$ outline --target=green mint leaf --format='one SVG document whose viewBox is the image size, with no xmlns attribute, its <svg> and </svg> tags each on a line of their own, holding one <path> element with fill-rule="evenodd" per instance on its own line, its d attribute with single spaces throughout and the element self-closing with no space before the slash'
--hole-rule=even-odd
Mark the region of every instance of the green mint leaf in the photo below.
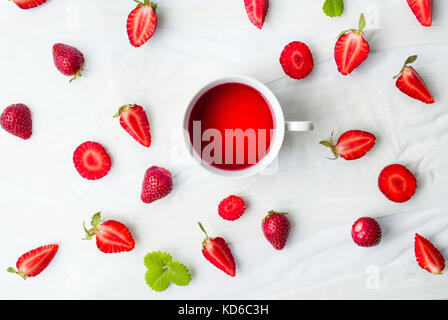
<svg viewBox="0 0 448 320">
<path fill-rule="evenodd" d="M 343 12 L 344 8 L 344 4 L 343 0 L 326 0 L 324 3 L 323 8 L 322 8 L 325 14 L 330 17 L 334 17 L 341 16 Z"/>
<path fill-rule="evenodd" d="M 166 266 L 170 263 L 172 262 L 172 257 L 168 253 L 164 253 L 159 251 L 155 252 L 152 252 L 147 254 L 144 259 L 144 263 L 146 267 L 150 270 L 154 268 L 156 271 L 158 268 L 162 268 Z"/>
<path fill-rule="evenodd" d="M 167 289 L 170 283 L 169 272 L 168 274 L 168 269 L 163 267 L 161 267 L 157 269 L 152 269 L 147 271 L 145 277 L 146 282 L 150 287 L 152 289 L 159 292 L 164 290 Z"/>
<path fill-rule="evenodd" d="M 187 268 L 182 264 L 178 262 L 171 262 L 169 266 L 168 272 L 169 276 L 169 279 L 175 284 L 181 286 L 185 286 L 189 284 L 191 279 L 191 276 Z"/>
</svg>

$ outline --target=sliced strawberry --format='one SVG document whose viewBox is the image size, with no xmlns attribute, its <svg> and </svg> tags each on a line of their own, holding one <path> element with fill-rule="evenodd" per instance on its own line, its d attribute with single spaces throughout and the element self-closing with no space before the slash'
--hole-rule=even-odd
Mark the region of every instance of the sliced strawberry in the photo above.
<svg viewBox="0 0 448 320">
<path fill-rule="evenodd" d="M 76 149 L 73 155 L 73 161 L 76 169 L 82 177 L 90 180 L 94 180 L 99 179 L 105 176 L 109 171 L 111 167 L 111 160 L 109 156 L 104 147 L 100 144 L 96 142 L 87 141 L 76 148 Z"/>
<path fill-rule="evenodd" d="M 289 76 L 294 79 L 301 79 L 306 77 L 312 71 L 314 67 L 314 63 L 312 55 L 307 45 L 301 42 L 297 41 L 293 41 L 286 46 L 283 50 L 280 57 L 280 63 L 285 73 Z"/>
<path fill-rule="evenodd" d="M 365 61 L 369 54 L 370 50 L 370 46 L 363 36 L 363 30 L 366 24 L 365 19 L 362 13 L 359 22 L 359 30 L 352 29 L 344 31 L 339 36 L 334 49 L 334 56 L 339 72 L 343 75 L 348 75 L 364 61 Z"/>
<path fill-rule="evenodd" d="M 431 26 L 432 24 L 432 0 L 407 0 L 408 3 L 412 11 L 422 26 Z"/>
<path fill-rule="evenodd" d="M 17 270 L 11 267 L 8 268 L 7 271 L 12 273 L 16 273 L 25 279 L 36 276 L 42 272 L 49 264 L 52 260 L 58 250 L 58 244 L 51 244 L 49 245 L 45 245 L 30 251 L 24 254 L 18 259 L 16 264 Z"/>
<path fill-rule="evenodd" d="M 236 273 L 236 268 L 234 258 L 229 247 L 224 239 L 220 237 L 210 238 L 207 234 L 201 223 L 198 223 L 201 229 L 205 234 L 206 238 L 203 242 L 202 246 L 203 246 L 202 252 L 205 258 L 210 262 L 216 267 L 220 269 L 230 276 L 234 277 Z"/>
<path fill-rule="evenodd" d="M 433 97 L 427 88 L 423 80 L 417 72 L 412 66 L 408 66 L 408 64 L 413 63 L 417 59 L 417 55 L 409 57 L 405 62 L 399 74 L 394 77 L 394 79 L 398 78 L 396 82 L 396 87 L 401 91 L 409 96 L 413 98 L 421 101 L 427 104 L 431 104 L 435 102 Z"/>
<path fill-rule="evenodd" d="M 320 144 L 325 146 L 331 149 L 336 159 L 340 156 L 346 160 L 353 160 L 358 159 L 362 157 L 375 145 L 376 141 L 376 137 L 371 133 L 359 130 L 351 130 L 342 134 L 339 139 L 336 145 L 334 144 L 333 137 L 333 133 L 332 133 L 329 141 L 321 141 Z"/>
<path fill-rule="evenodd" d="M 24 9 L 28 9 L 36 7 L 41 5 L 45 3 L 48 0 L 13 0 L 13 1 L 19 8 Z"/>
<path fill-rule="evenodd" d="M 223 218 L 223 219 L 232 221 L 238 219 L 245 211 L 246 207 L 243 199 L 240 197 L 233 195 L 232 195 L 225 198 L 219 203 L 218 210 L 219 215 Z"/>
<path fill-rule="evenodd" d="M 415 253 L 416 259 L 420 267 L 434 274 L 441 274 L 443 269 L 445 268 L 445 259 L 437 248 L 429 241 L 423 237 L 418 234 L 415 234 Z"/>
<path fill-rule="evenodd" d="M 83 240 L 91 240 L 96 235 L 96 244 L 99 250 L 105 253 L 115 253 L 132 251 L 135 246 L 135 242 L 127 227 L 123 224 L 114 220 L 110 220 L 103 222 L 101 218 L 101 213 L 97 213 L 92 217 L 91 226 L 94 228 L 87 230 L 84 224 L 84 229 L 87 235 Z"/>
<path fill-rule="evenodd" d="M 145 43 L 154 33 L 157 25 L 157 19 L 156 12 L 157 4 L 153 3 L 148 0 L 144 0 L 144 2 L 136 1 L 138 4 L 136 8 L 129 14 L 127 21 L 127 30 L 129 39 L 131 44 L 135 47 L 139 47 Z"/>
<path fill-rule="evenodd" d="M 247 14 L 249 19 L 257 28 L 262 29 L 269 6 L 269 0 L 244 0 L 244 3 Z"/>
<path fill-rule="evenodd" d="M 132 105 L 128 105 L 122 106 L 114 117 L 120 117 L 120 123 L 123 128 L 137 141 L 141 144 L 146 147 L 150 147 L 151 141 L 151 137 L 149 124 L 147 116 L 145 110 L 139 105 L 134 104 Z"/>
<path fill-rule="evenodd" d="M 417 181 L 413 174 L 405 167 L 401 165 L 397 164 L 393 164 L 386 167 L 382 170 L 380 174 L 378 179 L 378 183 L 380 190 L 389 200 L 400 203 L 408 201 L 414 194 L 417 186 Z"/>
</svg>

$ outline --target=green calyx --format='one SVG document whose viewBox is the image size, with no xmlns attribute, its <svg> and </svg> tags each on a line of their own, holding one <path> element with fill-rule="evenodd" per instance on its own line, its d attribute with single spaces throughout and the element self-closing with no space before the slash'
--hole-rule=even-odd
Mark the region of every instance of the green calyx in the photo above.
<svg viewBox="0 0 448 320">
<path fill-rule="evenodd" d="M 361 13 L 358 25 L 358 29 L 348 29 L 341 32 L 337 37 L 338 40 L 342 35 L 343 35 L 349 32 L 352 32 L 361 35 L 365 32 L 363 30 L 365 29 L 366 23 L 365 17 L 363 13 Z"/>
<path fill-rule="evenodd" d="M 418 56 L 417 55 L 413 55 L 413 56 L 408 57 L 405 62 L 399 73 L 392 78 L 395 79 L 399 77 L 405 70 L 407 68 L 408 64 L 415 62 Z"/>
<path fill-rule="evenodd" d="M 336 146 L 333 139 L 333 133 L 335 132 L 332 132 L 329 140 L 323 140 L 318 143 L 326 147 L 330 148 L 335 157 L 333 158 L 328 158 L 326 159 L 334 160 L 338 159 L 339 156 L 336 149 Z"/>
<path fill-rule="evenodd" d="M 138 0 L 134 0 L 137 4 L 137 8 L 138 8 L 142 6 L 148 6 L 152 7 L 152 8 L 154 12 L 155 13 L 156 13 L 157 5 L 157 4 L 148 0 L 144 0 L 143 2 Z"/>
<path fill-rule="evenodd" d="M 113 117 L 114 118 L 120 117 L 121 113 L 125 112 L 130 108 L 135 106 L 137 104 L 126 104 L 128 105 L 124 105 L 120 107 L 118 111 Z"/>
<path fill-rule="evenodd" d="M 12 273 L 14 273 L 19 275 L 25 280 L 29 277 L 23 273 L 23 272 L 15 270 L 14 268 L 10 267 L 8 267 L 7 270 L 7 272 Z"/>
<path fill-rule="evenodd" d="M 205 229 L 201 223 L 202 222 L 198 222 L 198 224 L 200 228 L 204 233 L 206 237 L 203 242 L 202 244 L 204 248 L 204 246 L 206 241 L 210 239 L 211 239 L 208 235 Z"/>
<path fill-rule="evenodd" d="M 268 218 L 269 217 L 274 214 L 278 214 L 285 215 L 289 213 L 277 211 L 273 210 L 270 210 L 264 219 L 265 222 Z"/>
<path fill-rule="evenodd" d="M 81 240 L 91 240 L 95 234 L 99 231 L 100 227 L 100 226 L 103 221 L 101 218 L 101 213 L 99 212 L 94 215 L 93 215 L 90 225 L 91 223 L 92 228 L 91 229 L 87 229 L 85 225 L 85 222 L 83 222 L 83 226 L 84 230 L 86 233 L 86 237 Z"/>
<path fill-rule="evenodd" d="M 83 70 L 82 67 L 81 69 L 77 71 L 75 75 L 69 80 L 69 84 L 70 83 L 74 80 L 82 76 L 82 74 L 81 74 Z"/>
</svg>

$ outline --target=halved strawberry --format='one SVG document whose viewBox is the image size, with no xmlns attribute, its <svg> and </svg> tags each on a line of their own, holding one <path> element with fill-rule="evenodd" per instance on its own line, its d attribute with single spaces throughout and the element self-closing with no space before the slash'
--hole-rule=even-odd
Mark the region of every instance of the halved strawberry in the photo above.
<svg viewBox="0 0 448 320">
<path fill-rule="evenodd" d="M 234 277 L 236 273 L 236 268 L 234 258 L 229 247 L 224 239 L 220 237 L 212 238 L 208 236 L 205 230 L 200 222 L 198 222 L 200 229 L 205 233 L 206 237 L 202 244 L 203 249 L 202 250 L 204 257 L 216 267 L 220 269 L 230 276 Z"/>
<path fill-rule="evenodd" d="M 407 0 L 408 3 L 412 11 L 422 26 L 426 26 L 428 27 L 432 25 L 432 0 Z"/>
<path fill-rule="evenodd" d="M 417 72 L 412 66 L 408 66 L 408 64 L 413 63 L 417 59 L 417 55 L 409 57 L 405 62 L 399 74 L 393 77 L 394 79 L 398 78 L 396 82 L 396 87 L 401 91 L 409 96 L 413 98 L 421 101 L 427 104 L 431 104 L 435 102 L 433 97 L 427 88 L 423 80 Z"/>
<path fill-rule="evenodd" d="M 85 222 L 83 225 L 85 231 L 87 235 L 83 240 L 91 240 L 96 235 L 96 244 L 99 250 L 105 253 L 115 253 L 132 251 L 135 246 L 135 242 L 127 227 L 123 224 L 114 220 L 102 221 L 100 211 L 92 217 L 91 224 L 92 228 L 88 230 L 85 226 Z"/>
<path fill-rule="evenodd" d="M 312 55 L 307 45 L 298 41 L 294 41 L 286 45 L 281 54 L 280 59 L 280 63 L 285 73 L 289 76 L 294 79 L 301 79 L 306 77 L 312 71 L 314 67 L 314 63 Z"/>
<path fill-rule="evenodd" d="M 120 123 L 123 128 L 137 141 L 141 144 L 146 147 L 150 147 L 151 141 L 150 129 L 148 119 L 145 110 L 139 105 L 134 104 L 132 105 L 127 105 L 120 107 L 118 111 L 113 117 L 120 117 Z"/>
<path fill-rule="evenodd" d="M 443 269 L 445 268 L 445 259 L 437 248 L 429 241 L 423 237 L 418 234 L 415 234 L 415 247 L 414 247 L 416 259 L 420 267 L 434 274 L 441 274 Z"/>
<path fill-rule="evenodd" d="M 105 176 L 109 171 L 111 167 L 111 160 L 109 156 L 104 147 L 100 144 L 96 142 L 87 141 L 82 144 L 75 149 L 73 156 L 73 161 L 76 169 L 82 177 L 90 180 L 94 180 L 99 179 Z"/>
<path fill-rule="evenodd" d="M 48 0 L 13 0 L 13 1 L 19 8 L 24 9 L 28 9 L 36 7 L 41 5 L 45 3 Z"/>
<path fill-rule="evenodd" d="M 144 2 L 136 1 L 138 4 L 136 8 L 128 15 L 127 24 L 127 30 L 129 39 L 131 44 L 135 47 L 139 47 L 145 43 L 154 33 L 157 25 L 157 17 L 156 12 L 157 4 L 149 1 L 150 0 L 144 0 Z"/>
<path fill-rule="evenodd" d="M 417 181 L 413 174 L 405 167 L 399 164 L 394 164 L 386 167 L 382 170 L 379 176 L 378 181 L 379 188 L 382 193 L 390 200 L 399 203 L 408 201 L 414 194 L 417 186 Z"/>
<path fill-rule="evenodd" d="M 337 159 L 339 156 L 347 160 L 353 160 L 358 159 L 362 157 L 375 145 L 376 141 L 376 137 L 371 133 L 359 130 L 351 130 L 342 134 L 339 139 L 336 145 L 334 144 L 333 137 L 333 133 L 332 133 L 329 141 L 322 140 L 320 144 L 331 149 L 335 157 L 331 160 Z"/>
<path fill-rule="evenodd" d="M 17 270 L 11 267 L 6 270 L 11 273 L 15 273 L 19 275 L 24 279 L 36 276 L 42 272 L 49 264 L 52 260 L 58 250 L 58 244 L 51 244 L 39 247 L 24 254 L 18 259 L 16 264 Z"/>
<path fill-rule="evenodd" d="M 244 0 L 244 3 L 247 14 L 249 19 L 257 28 L 262 29 L 269 6 L 269 0 Z"/>
<path fill-rule="evenodd" d="M 352 29 L 343 31 L 338 37 L 334 51 L 334 56 L 339 72 L 343 75 L 348 75 L 364 61 L 368 57 L 370 50 L 370 46 L 363 36 L 363 29 L 365 28 L 366 22 L 363 14 L 361 14 L 358 30 Z"/>
</svg>

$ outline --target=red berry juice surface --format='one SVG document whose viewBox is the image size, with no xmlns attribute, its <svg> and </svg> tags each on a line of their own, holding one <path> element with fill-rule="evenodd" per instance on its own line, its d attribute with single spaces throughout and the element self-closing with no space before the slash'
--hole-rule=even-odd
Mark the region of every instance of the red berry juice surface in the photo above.
<svg viewBox="0 0 448 320">
<path fill-rule="evenodd" d="M 262 94 L 255 89 L 247 85 L 239 83 L 226 83 L 215 86 L 204 93 L 197 101 L 193 107 L 190 115 L 188 128 L 191 144 L 204 161 L 217 168 L 225 170 L 241 170 L 253 165 L 263 158 L 269 151 L 274 124 L 274 117 L 270 105 Z M 194 128 L 193 123 L 200 121 L 200 140 L 195 143 Z M 226 129 L 230 129 L 233 135 L 226 135 Z M 212 148 L 211 142 L 220 147 Z M 215 136 L 219 133 L 220 137 Z M 208 129 L 216 129 L 211 131 Z"/>
</svg>

